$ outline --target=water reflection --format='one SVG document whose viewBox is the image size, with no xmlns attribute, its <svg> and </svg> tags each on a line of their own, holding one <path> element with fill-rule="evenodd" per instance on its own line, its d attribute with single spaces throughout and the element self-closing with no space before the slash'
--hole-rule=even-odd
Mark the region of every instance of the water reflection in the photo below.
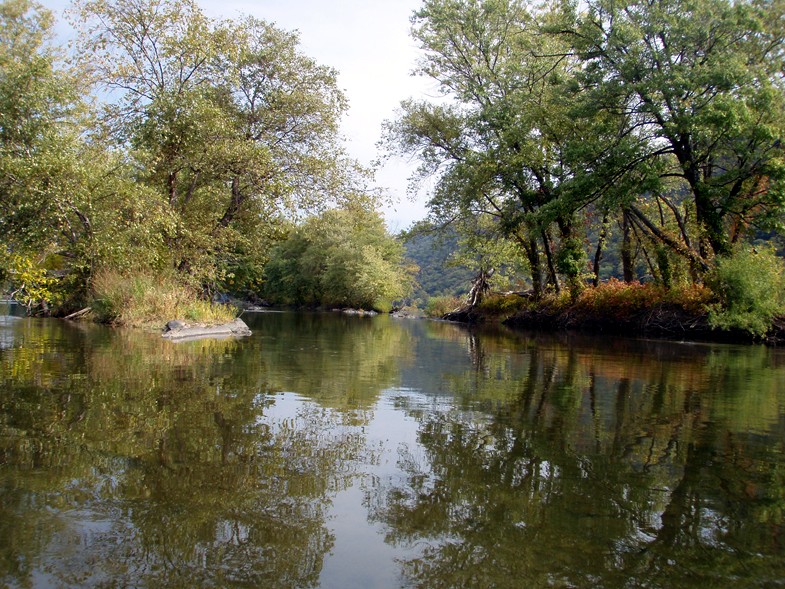
<svg viewBox="0 0 785 589">
<path fill-rule="evenodd" d="M 0 551 L 3 583 L 12 586 L 48 585 L 87 586 L 225 586 L 243 583 L 297 588 L 317 583 L 323 559 L 334 541 L 324 522 L 331 496 L 346 485 L 353 472 L 343 467 L 364 453 L 361 440 L 345 414 L 275 391 L 258 365 L 243 360 L 240 343 L 230 340 L 168 345 L 155 335 L 70 327 L 30 320 L 16 330 L 18 345 L 0 358 L 3 380 L 0 432 Z"/>
<path fill-rule="evenodd" d="M 449 375 L 454 402 L 439 410 L 419 404 L 404 406 L 420 423 L 421 456 L 403 455 L 399 464 L 408 476 L 403 482 L 381 481 L 371 493 L 372 519 L 386 524 L 389 543 L 427 543 L 421 555 L 403 564 L 411 585 L 421 587 L 611 586 L 616 587 L 773 586 L 785 582 L 785 470 L 783 460 L 784 371 L 782 354 L 762 348 L 696 347 L 625 341 L 624 354 L 596 347 L 600 341 L 575 338 L 566 346 L 550 341 L 469 336 L 468 355 L 471 360 L 462 373 Z"/>
<path fill-rule="evenodd" d="M 319 315 L 267 314 L 247 319 L 255 333 L 251 339 L 171 343 L 154 335 L 27 318 L 0 322 L 0 555 L 0 584 L 10 586 L 333 587 L 401 585 L 419 587 L 605 586 L 610 587 L 780 586 L 785 574 L 785 353 L 761 347 L 732 347 L 471 332 L 451 324 Z"/>
</svg>

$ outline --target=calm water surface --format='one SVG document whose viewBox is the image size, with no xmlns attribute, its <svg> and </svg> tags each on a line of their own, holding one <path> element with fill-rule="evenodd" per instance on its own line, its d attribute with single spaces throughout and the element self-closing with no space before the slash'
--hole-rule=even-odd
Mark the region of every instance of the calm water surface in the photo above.
<svg viewBox="0 0 785 589">
<path fill-rule="evenodd" d="M 785 349 L 474 332 L 452 324 L 379 318 L 267 313 L 244 317 L 255 332 L 251 339 L 172 343 L 152 334 L 53 321 L 0 317 L 0 587 L 41 587 L 498 588 L 509 587 L 785 587 Z"/>
</svg>

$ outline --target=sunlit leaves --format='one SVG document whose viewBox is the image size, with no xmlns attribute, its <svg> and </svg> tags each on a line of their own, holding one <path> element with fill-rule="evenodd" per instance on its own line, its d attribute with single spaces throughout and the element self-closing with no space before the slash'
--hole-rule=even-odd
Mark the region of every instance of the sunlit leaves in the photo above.
<svg viewBox="0 0 785 589">
<path fill-rule="evenodd" d="M 359 209 L 335 209 L 309 219 L 294 230 L 287 240 L 273 250 L 266 271 L 267 284 L 264 289 L 269 297 L 281 302 L 299 304 L 347 306 L 368 309 L 389 310 L 393 301 L 409 293 L 411 278 L 403 266 L 403 249 L 401 244 L 388 235 L 382 219 L 378 214 Z"/>
<path fill-rule="evenodd" d="M 338 121 L 348 105 L 336 82 L 337 73 L 301 53 L 298 36 L 259 19 L 209 20 L 194 2 L 184 4 L 167 0 L 135 0 L 131 3 L 97 0 L 78 3 L 75 15 L 83 27 L 80 58 L 94 73 L 96 81 L 109 89 L 103 116 L 110 129 L 116 129 L 118 148 L 127 149 L 138 167 L 137 178 L 159 194 L 160 201 L 167 204 L 177 223 L 166 239 L 172 254 L 170 263 L 211 287 L 220 286 L 234 291 L 234 272 L 242 267 L 245 275 L 259 277 L 274 226 L 284 217 L 295 217 L 331 203 L 351 201 L 355 193 L 363 191 L 363 172 L 346 157 L 339 143 Z"/>
</svg>

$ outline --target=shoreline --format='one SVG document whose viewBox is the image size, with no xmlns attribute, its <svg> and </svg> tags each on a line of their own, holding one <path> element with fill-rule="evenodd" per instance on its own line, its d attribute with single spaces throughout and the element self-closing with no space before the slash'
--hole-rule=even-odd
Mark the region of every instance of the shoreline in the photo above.
<svg viewBox="0 0 785 589">
<path fill-rule="evenodd" d="M 471 309 L 463 308 L 444 315 L 441 319 L 471 325 L 501 325 L 516 331 L 533 331 L 547 333 L 575 333 L 601 335 L 615 335 L 637 338 L 652 338 L 667 341 L 689 340 L 714 343 L 780 346 L 785 344 L 785 316 L 775 319 L 772 329 L 762 338 L 743 330 L 723 330 L 712 327 L 708 320 L 708 313 L 690 313 L 671 305 L 659 305 L 648 308 L 631 311 L 619 308 L 612 308 L 603 313 L 589 312 L 571 306 L 563 309 L 554 309 L 546 305 L 516 311 L 511 314 L 500 314 L 477 307 Z"/>
</svg>

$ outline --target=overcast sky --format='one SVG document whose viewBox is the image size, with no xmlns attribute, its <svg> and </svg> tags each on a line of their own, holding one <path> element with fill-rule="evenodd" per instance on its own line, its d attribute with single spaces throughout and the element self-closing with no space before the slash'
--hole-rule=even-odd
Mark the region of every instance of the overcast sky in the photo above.
<svg viewBox="0 0 785 589">
<path fill-rule="evenodd" d="M 378 156 L 376 144 L 380 137 L 382 121 L 393 118 L 396 109 L 403 98 L 434 95 L 432 83 L 411 76 L 418 54 L 415 42 L 409 37 L 410 15 L 421 5 L 421 0 L 199 0 L 200 5 L 210 17 L 236 18 L 241 15 L 252 15 L 278 24 L 280 28 L 299 31 L 302 51 L 321 64 L 333 67 L 339 72 L 339 84 L 348 97 L 350 109 L 342 125 L 349 153 L 367 166 Z M 424 217 L 426 195 L 422 195 L 413 203 L 407 196 L 407 178 L 414 165 L 399 161 L 386 165 L 377 175 L 377 184 L 388 189 L 396 203 L 384 211 L 390 230 L 397 231 Z M 70 3 L 65 0 L 42 0 L 43 4 L 60 16 L 63 8 Z"/>
</svg>

